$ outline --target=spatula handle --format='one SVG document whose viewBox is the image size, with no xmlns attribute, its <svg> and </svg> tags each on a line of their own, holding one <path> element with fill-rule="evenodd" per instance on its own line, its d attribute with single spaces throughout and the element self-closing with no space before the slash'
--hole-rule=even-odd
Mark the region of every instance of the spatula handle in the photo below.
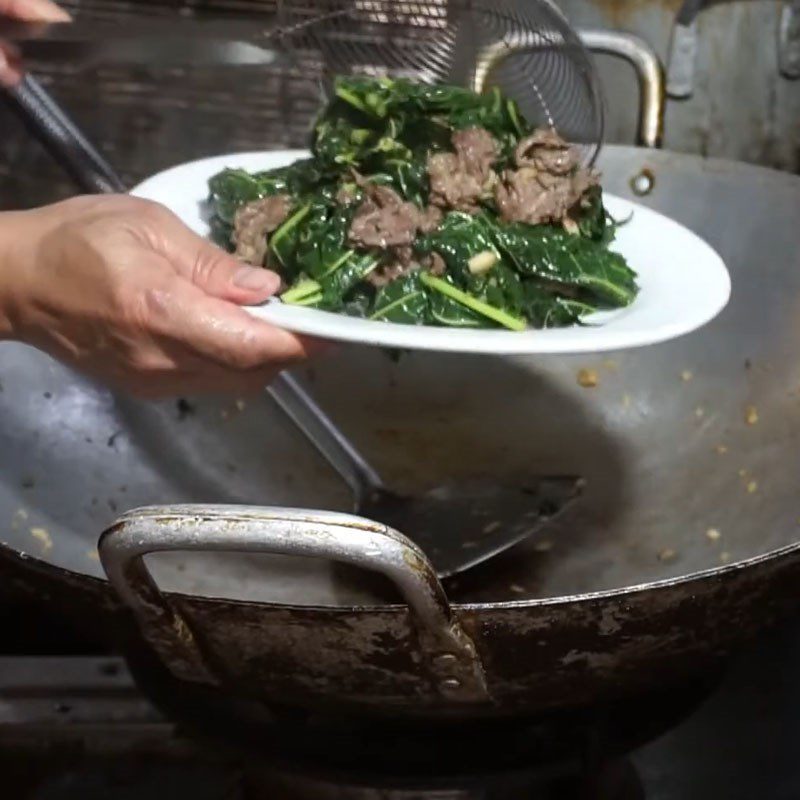
<svg viewBox="0 0 800 800">
<path fill-rule="evenodd" d="M 125 192 L 126 188 L 121 179 L 52 98 L 31 75 L 26 75 L 20 83 L 0 94 L 5 97 L 8 104 L 22 121 L 31 135 L 38 140 L 83 191 L 90 193 L 110 193 Z"/>
<path fill-rule="evenodd" d="M 358 505 L 375 491 L 384 487 L 378 474 L 293 377 L 287 373 L 283 373 L 266 389 L 279 406 L 296 425 L 350 487 L 353 492 Z"/>
</svg>

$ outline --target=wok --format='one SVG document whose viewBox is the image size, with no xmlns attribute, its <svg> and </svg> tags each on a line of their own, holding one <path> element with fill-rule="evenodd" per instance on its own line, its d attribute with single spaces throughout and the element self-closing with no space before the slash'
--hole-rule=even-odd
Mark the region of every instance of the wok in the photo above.
<svg viewBox="0 0 800 800">
<path fill-rule="evenodd" d="M 761 168 L 629 147 L 607 147 L 600 160 L 608 191 L 637 199 L 691 227 L 718 249 L 731 271 L 734 290 L 729 308 L 707 328 L 678 341 L 600 358 L 492 358 L 412 354 L 394 362 L 378 351 L 354 349 L 305 373 L 315 393 L 364 452 L 396 483 L 414 490 L 448 478 L 520 481 L 537 473 L 580 474 L 587 480 L 584 495 L 544 534 L 464 576 L 440 584 L 424 554 L 399 535 L 360 518 L 299 508 L 347 509 L 349 497 L 307 444 L 267 400 L 147 404 L 112 395 L 21 344 L 0 348 L 0 513 L 4 521 L 0 579 L 6 591 L 37 596 L 92 631 L 118 637 L 133 660 L 155 659 L 179 687 L 199 686 L 207 697 L 259 706 L 414 719 L 510 717 L 612 700 L 681 681 L 717 665 L 755 631 L 796 608 L 800 558 L 800 394 L 800 179 Z M 584 368 L 597 372 L 597 386 L 587 389 L 575 378 Z M 112 524 L 119 508 L 166 505 L 132 512 Z"/>
</svg>

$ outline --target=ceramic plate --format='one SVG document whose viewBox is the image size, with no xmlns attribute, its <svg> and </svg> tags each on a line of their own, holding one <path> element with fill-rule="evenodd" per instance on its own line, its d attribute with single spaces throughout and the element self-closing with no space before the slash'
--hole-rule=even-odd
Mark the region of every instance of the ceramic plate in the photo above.
<svg viewBox="0 0 800 800">
<path fill-rule="evenodd" d="M 313 309 L 287 305 L 275 300 L 248 309 L 251 313 L 278 326 L 315 337 L 391 348 L 499 354 L 580 353 L 625 349 L 662 342 L 694 331 L 713 319 L 726 306 L 730 293 L 730 280 L 725 265 L 717 253 L 699 237 L 671 219 L 623 198 L 604 194 L 607 209 L 615 219 L 633 219 L 619 229 L 613 248 L 624 256 L 638 275 L 640 294 L 628 308 L 586 316 L 584 326 L 522 331 L 459 329 L 425 326 L 415 326 L 359 319 Z M 179 216 L 191 229 L 204 236 L 209 234 L 205 205 L 208 178 L 227 167 L 256 171 L 282 166 L 308 154 L 301 151 L 274 151 L 225 155 L 182 164 L 147 179 L 132 191 L 134 195 L 160 202 Z"/>
</svg>

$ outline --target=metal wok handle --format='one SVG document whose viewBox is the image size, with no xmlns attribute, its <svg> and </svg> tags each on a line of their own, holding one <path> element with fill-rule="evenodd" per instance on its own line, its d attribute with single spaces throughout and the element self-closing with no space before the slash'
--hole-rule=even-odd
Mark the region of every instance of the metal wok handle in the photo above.
<svg viewBox="0 0 800 800">
<path fill-rule="evenodd" d="M 125 605 L 133 611 L 142 633 L 169 667 L 183 679 L 209 683 L 219 683 L 195 632 L 159 589 L 142 559 L 149 553 L 171 551 L 196 551 L 263 553 L 331 559 L 378 572 L 390 580 L 406 600 L 419 640 L 421 653 L 436 689 L 448 699 L 466 702 L 487 701 L 488 695 L 482 666 L 474 645 L 453 616 L 445 594 L 433 568 L 421 550 L 403 536 L 379 524 L 345 514 L 262 507 L 185 505 L 143 508 L 129 512 L 102 534 L 99 543 L 100 559 L 110 583 Z"/>
<path fill-rule="evenodd" d="M 601 30 L 581 30 L 578 35 L 589 50 L 619 57 L 629 62 L 636 72 L 640 88 L 640 101 L 637 137 L 637 144 L 652 148 L 660 148 L 663 134 L 665 106 L 664 71 L 659 57 L 650 45 L 642 39 L 634 35 L 615 31 Z"/>
<path fill-rule="evenodd" d="M 637 134 L 637 144 L 653 148 L 660 147 L 663 131 L 665 104 L 663 67 L 657 55 L 650 45 L 640 38 L 633 35 L 614 31 L 584 29 L 577 32 L 585 47 L 592 51 L 617 56 L 629 62 L 636 72 L 640 87 L 640 101 Z M 479 54 L 474 75 L 473 86 L 475 91 L 482 92 L 490 73 L 499 63 L 510 55 L 552 45 L 530 40 L 530 35 L 522 34 L 515 38 L 505 39 L 486 48 Z"/>
</svg>

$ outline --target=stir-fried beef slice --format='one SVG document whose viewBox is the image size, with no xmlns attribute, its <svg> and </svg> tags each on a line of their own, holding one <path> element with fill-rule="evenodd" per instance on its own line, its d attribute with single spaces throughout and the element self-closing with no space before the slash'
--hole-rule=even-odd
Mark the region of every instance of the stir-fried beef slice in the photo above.
<svg viewBox="0 0 800 800">
<path fill-rule="evenodd" d="M 431 205 L 419 212 L 418 226 L 421 233 L 429 233 L 436 229 L 443 219 L 443 213 L 441 209 L 436 206 Z"/>
<path fill-rule="evenodd" d="M 440 277 L 446 273 L 446 264 L 442 256 L 435 252 L 432 252 L 427 256 L 425 265 L 429 272 L 435 276 Z"/>
<path fill-rule="evenodd" d="M 457 208 L 463 210 L 472 210 L 475 206 L 476 201 L 480 196 L 480 185 L 474 177 L 460 169 L 458 157 L 452 153 L 437 152 L 428 155 L 427 166 L 430 184 L 430 202 L 443 208 Z"/>
<path fill-rule="evenodd" d="M 441 210 L 432 206 L 421 210 L 414 204 L 404 200 L 390 187 L 370 183 L 361 176 L 357 176 L 356 180 L 366 196 L 356 212 L 349 231 L 349 239 L 351 243 L 360 246 L 385 248 L 390 247 L 401 247 L 411 245 L 419 231 L 430 232 L 441 222 L 442 216 Z"/>
<path fill-rule="evenodd" d="M 359 246 L 384 248 L 395 246 L 409 245 L 413 242 L 417 232 L 420 213 L 417 207 L 412 203 L 404 201 L 394 190 L 389 187 L 372 184 L 360 177 L 359 184 L 366 193 L 366 197 L 357 209 L 349 231 L 349 239 L 352 244 Z"/>
<path fill-rule="evenodd" d="M 234 219 L 233 240 L 236 246 L 235 255 L 244 262 L 256 266 L 263 266 L 267 250 L 267 236 L 277 228 L 287 217 L 291 209 L 291 198 L 286 195 L 275 195 L 248 203 L 237 210 Z"/>
<path fill-rule="evenodd" d="M 588 189 L 598 182 L 598 176 L 591 170 L 581 166 L 577 155 L 567 142 L 550 129 L 539 129 L 519 143 L 515 151 L 515 162 L 517 169 L 505 170 L 495 189 L 495 201 L 501 217 L 505 222 L 523 222 L 531 224 L 552 223 L 568 223 L 570 211 L 578 204 Z"/>
<path fill-rule="evenodd" d="M 497 157 L 497 145 L 490 133 L 482 128 L 475 127 L 453 132 L 452 141 L 455 153 L 429 153 L 427 165 L 431 191 L 430 200 L 433 205 L 446 209 L 453 209 L 468 212 L 478 211 L 480 201 L 490 194 L 496 179 L 492 166 Z"/>
<path fill-rule="evenodd" d="M 579 161 L 574 150 L 552 128 L 540 128 L 520 141 L 515 149 L 515 162 L 518 168 L 531 167 L 554 176 L 561 176 L 568 175 L 579 166 Z"/>
<path fill-rule="evenodd" d="M 409 246 L 393 247 L 389 252 L 387 261 L 376 269 L 369 273 L 366 280 L 376 288 L 380 288 L 405 275 L 420 268 L 420 264 L 415 255 L 413 248 Z"/>
<path fill-rule="evenodd" d="M 498 155 L 498 150 L 495 140 L 486 129 L 477 127 L 454 131 L 452 138 L 453 147 L 465 170 L 484 182 L 491 177 L 491 169 Z"/>
</svg>

